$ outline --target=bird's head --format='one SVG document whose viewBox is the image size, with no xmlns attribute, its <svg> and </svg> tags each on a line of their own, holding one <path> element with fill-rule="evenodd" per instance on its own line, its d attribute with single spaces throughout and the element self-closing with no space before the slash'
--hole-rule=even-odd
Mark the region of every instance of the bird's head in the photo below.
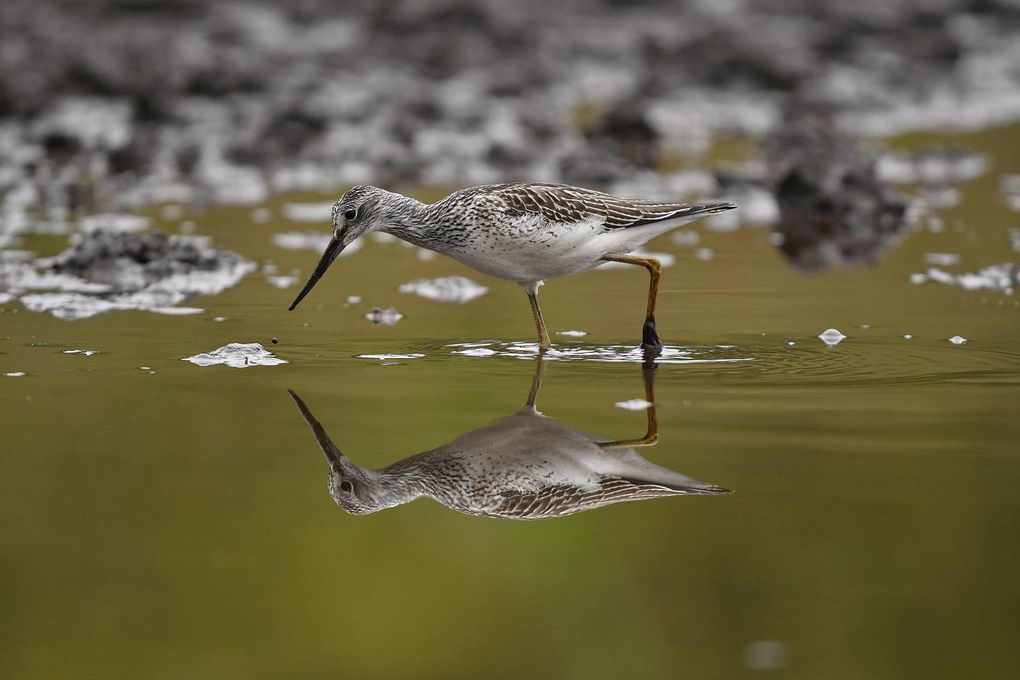
<svg viewBox="0 0 1020 680">
<path fill-rule="evenodd" d="M 328 483 L 330 495 L 339 507 L 350 514 L 362 515 L 371 513 L 390 506 L 378 499 L 379 492 L 371 477 L 371 471 L 363 469 L 343 454 L 328 435 L 323 427 L 296 393 L 289 391 L 292 398 L 304 418 L 310 427 L 328 462 L 330 470 Z"/>
<path fill-rule="evenodd" d="M 330 494 L 336 504 L 347 513 L 355 515 L 363 515 L 371 513 L 386 507 L 375 500 L 370 481 L 366 478 L 365 471 L 341 454 L 336 460 L 330 460 L 330 469 L 328 485 Z"/>
<path fill-rule="evenodd" d="M 343 194 L 333 206 L 331 218 L 333 235 L 324 252 L 305 285 L 288 309 L 293 310 L 310 291 L 341 252 L 355 240 L 369 232 L 384 226 L 388 211 L 398 195 L 372 186 L 361 185 L 353 187 Z"/>
</svg>

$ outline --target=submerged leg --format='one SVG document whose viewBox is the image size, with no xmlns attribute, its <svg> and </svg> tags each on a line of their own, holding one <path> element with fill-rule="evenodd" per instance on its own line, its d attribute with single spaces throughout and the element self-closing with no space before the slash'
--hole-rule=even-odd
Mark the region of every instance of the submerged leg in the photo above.
<svg viewBox="0 0 1020 680">
<path fill-rule="evenodd" d="M 525 286 L 528 296 L 540 341 L 540 348 L 543 352 L 550 347 L 551 343 L 542 315 L 537 298 L 538 283 Z"/>
<path fill-rule="evenodd" d="M 660 273 L 660 263 L 653 258 L 630 256 L 623 256 L 619 257 L 606 257 L 602 260 L 635 265 L 646 268 L 650 275 L 650 280 L 646 313 L 642 334 L 642 347 L 656 349 L 662 348 L 662 344 L 657 334 L 654 317 Z"/>
</svg>

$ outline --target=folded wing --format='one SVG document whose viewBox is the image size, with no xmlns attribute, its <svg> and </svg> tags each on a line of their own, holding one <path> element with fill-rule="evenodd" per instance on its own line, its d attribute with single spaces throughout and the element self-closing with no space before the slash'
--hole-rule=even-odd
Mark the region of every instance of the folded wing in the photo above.
<svg viewBox="0 0 1020 680">
<path fill-rule="evenodd" d="M 507 214 L 513 216 L 539 214 L 553 222 L 568 224 L 586 221 L 594 217 L 603 219 L 605 229 L 622 229 L 641 226 L 661 221 L 726 211 L 735 207 L 729 203 L 712 203 L 692 204 L 621 198 L 593 190 L 552 183 L 513 183 L 487 187 L 489 193 L 500 200 L 506 207 Z"/>
<path fill-rule="evenodd" d="M 673 485 L 621 478 L 610 478 L 603 480 L 596 488 L 586 489 L 569 485 L 551 485 L 534 493 L 505 496 L 500 504 L 485 514 L 511 519 L 539 519 L 563 516 L 615 503 L 678 495 L 722 495 L 732 493 L 727 489 L 714 485 L 697 483 L 685 486 Z"/>
</svg>

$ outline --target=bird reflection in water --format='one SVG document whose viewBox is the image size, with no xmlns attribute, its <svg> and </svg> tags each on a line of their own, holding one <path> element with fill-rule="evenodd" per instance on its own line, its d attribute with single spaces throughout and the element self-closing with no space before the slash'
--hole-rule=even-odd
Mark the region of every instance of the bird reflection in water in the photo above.
<svg viewBox="0 0 1020 680">
<path fill-rule="evenodd" d="M 638 439 L 611 441 L 585 434 L 547 417 L 537 410 L 536 402 L 546 362 L 539 360 L 525 408 L 486 427 L 465 433 L 449 443 L 403 459 L 381 470 L 361 468 L 339 450 L 302 400 L 293 392 L 289 392 L 312 430 L 330 465 L 329 492 L 337 504 L 348 513 L 362 515 L 427 497 L 457 511 L 473 515 L 523 520 L 559 517 L 620 502 L 672 496 L 729 494 L 730 490 L 695 480 L 650 462 L 636 452 L 635 447 L 656 445 L 658 437 L 654 397 L 654 365 L 643 368 L 646 398 L 649 403 L 646 434 Z"/>
</svg>

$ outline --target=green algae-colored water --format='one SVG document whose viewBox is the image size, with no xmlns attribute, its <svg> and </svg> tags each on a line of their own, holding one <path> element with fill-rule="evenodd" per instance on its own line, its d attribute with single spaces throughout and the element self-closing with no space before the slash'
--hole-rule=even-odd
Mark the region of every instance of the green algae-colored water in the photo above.
<svg viewBox="0 0 1020 680">
<path fill-rule="evenodd" d="M 720 233 L 694 224 L 710 260 L 664 237 L 650 247 L 677 255 L 660 289 L 659 328 L 664 340 L 696 360 L 661 364 L 655 382 L 660 442 L 641 453 L 654 462 L 735 491 L 731 496 L 671 498 L 616 505 L 562 519 L 526 523 L 467 517 L 425 500 L 364 517 L 344 515 L 326 493 L 326 463 L 286 391 L 290 387 L 305 399 L 347 456 L 377 468 L 510 414 L 525 403 L 535 365 L 534 357 L 464 356 L 453 343 L 531 341 L 534 332 L 525 296 L 514 284 L 487 280 L 442 257 L 426 261 L 398 243 L 372 243 L 338 262 L 297 312 L 285 311 L 298 288 L 276 289 L 259 271 L 220 295 L 191 302 L 207 311 L 190 317 L 122 311 L 71 322 L 6 304 L 0 317 L 0 372 L 26 375 L 0 378 L 0 507 L 4 539 L 0 548 L 0 670 L 4 677 L 352 677 L 727 678 L 769 674 L 797 678 L 1008 678 L 1020 667 L 1020 499 L 1020 309 L 1014 294 L 908 281 L 911 273 L 926 271 L 925 253 L 958 253 L 960 273 L 1018 259 L 1007 233 L 1020 222 L 999 196 L 999 174 L 1020 165 L 1016 128 L 959 138 L 991 159 L 991 170 L 962 187 L 963 201 L 940 214 L 946 229 L 931 232 L 922 222 L 874 268 L 806 275 L 788 266 L 761 227 Z M 638 341 L 646 281 L 643 270 L 597 271 L 550 283 L 541 295 L 549 330 L 584 329 L 585 337 L 553 336 L 562 348 L 595 354 Z M 636 362 L 549 361 L 538 408 L 567 426 L 617 440 L 642 436 L 645 416 L 613 404 L 645 395 Z M 252 207 L 217 207 L 185 217 L 220 247 L 306 274 L 318 254 L 277 249 L 270 238 L 278 231 L 326 230 L 326 224 L 290 223 L 280 216 L 283 203 L 334 198 L 307 194 L 274 199 L 267 222 L 252 221 Z M 397 292 L 401 282 L 459 274 L 490 286 L 488 294 L 460 306 Z M 289 364 L 245 368 L 202 367 L 180 360 L 230 342 L 260 342 Z M 397 307 L 406 317 L 394 326 L 374 326 L 363 318 L 372 306 Z M 832 326 L 849 337 L 831 348 L 815 336 Z M 357 355 L 425 355 L 386 361 Z M 55 251 L 63 246 L 40 240 L 25 245 Z"/>
</svg>

